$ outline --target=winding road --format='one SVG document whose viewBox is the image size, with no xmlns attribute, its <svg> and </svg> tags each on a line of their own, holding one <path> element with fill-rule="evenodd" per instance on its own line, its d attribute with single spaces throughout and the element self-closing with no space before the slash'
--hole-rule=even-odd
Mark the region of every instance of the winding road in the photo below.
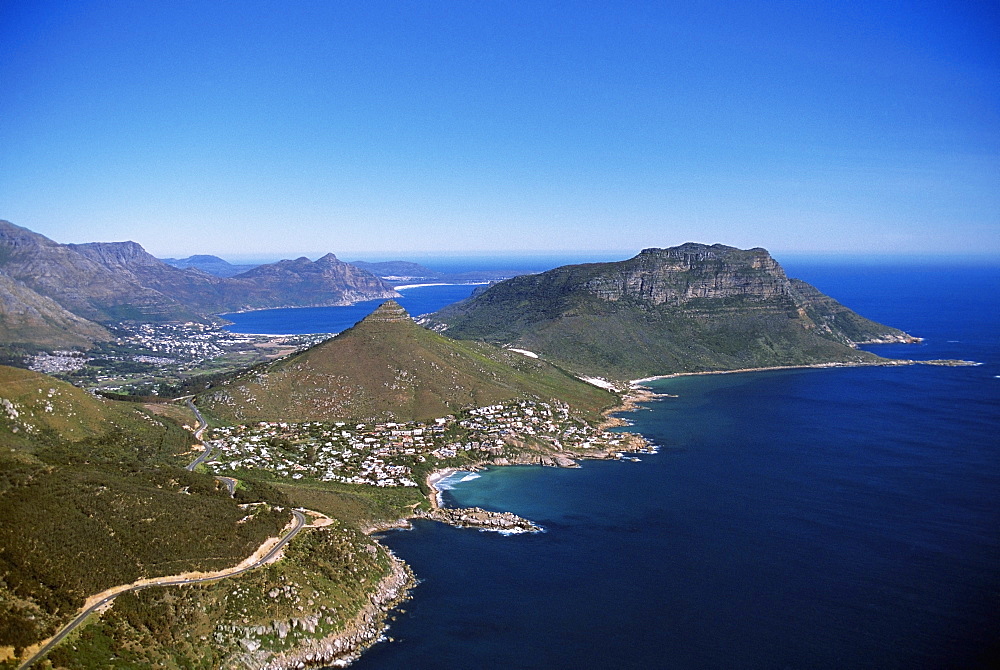
<svg viewBox="0 0 1000 670">
<path fill-rule="evenodd" d="M 194 434 L 195 439 L 202 443 L 202 435 L 204 431 L 208 426 L 207 422 L 194 404 L 190 396 L 186 401 L 187 406 L 193 411 L 200 425 L 196 430 Z M 212 452 L 213 447 L 206 443 L 204 451 L 185 468 L 190 471 L 194 470 L 196 466 L 204 462 Z"/>
<path fill-rule="evenodd" d="M 164 577 L 145 584 L 131 586 L 106 596 L 81 612 L 31 657 L 18 666 L 18 670 L 25 670 L 41 659 L 92 614 L 101 607 L 112 601 L 121 594 L 153 587 L 192 584 L 216 581 L 238 575 L 257 568 L 270 562 L 284 547 L 292 539 L 305 527 L 306 519 L 300 510 L 292 510 L 295 525 L 264 556 L 248 566 L 221 571 L 211 576 L 194 578 L 172 577 Z"/>
<path fill-rule="evenodd" d="M 191 584 L 216 581 L 238 575 L 257 568 L 268 563 L 305 527 L 306 519 L 300 510 L 292 510 L 294 526 L 265 555 L 250 565 L 219 571 L 211 576 L 194 578 L 176 577 L 163 577 L 146 583 L 128 586 L 127 588 L 114 587 L 108 591 L 119 589 L 102 598 L 81 612 L 33 655 L 18 666 L 18 670 L 25 670 L 40 660 L 97 610 L 122 594 L 152 587 Z M 186 400 L 188 406 L 194 413 L 200 424 L 194 434 L 197 440 L 202 441 L 202 435 L 208 424 L 189 396 Z M 207 444 L 205 450 L 186 467 L 190 471 L 206 460 L 213 448 Z M 226 486 L 232 496 L 235 491 L 236 480 L 229 477 L 218 477 Z"/>
</svg>

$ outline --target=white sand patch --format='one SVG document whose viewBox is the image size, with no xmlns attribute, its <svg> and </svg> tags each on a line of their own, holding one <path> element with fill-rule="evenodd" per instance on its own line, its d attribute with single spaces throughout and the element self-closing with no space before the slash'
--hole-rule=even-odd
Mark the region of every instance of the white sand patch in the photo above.
<svg viewBox="0 0 1000 670">
<path fill-rule="evenodd" d="M 613 384 L 605 379 L 598 377 L 592 377 L 582 376 L 578 378 L 585 382 L 612 392 L 618 392 L 619 389 Z"/>
<path fill-rule="evenodd" d="M 483 285 L 487 285 L 491 282 L 474 282 L 460 283 L 438 282 L 435 283 L 405 284 L 393 287 L 395 290 L 400 291 L 414 288 L 438 286 L 442 286 Z"/>
</svg>

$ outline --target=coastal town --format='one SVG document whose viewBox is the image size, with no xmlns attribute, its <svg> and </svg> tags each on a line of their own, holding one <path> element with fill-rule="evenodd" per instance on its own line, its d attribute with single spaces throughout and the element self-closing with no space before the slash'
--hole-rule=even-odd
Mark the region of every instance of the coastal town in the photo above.
<svg viewBox="0 0 1000 670">
<path fill-rule="evenodd" d="M 524 462 L 527 455 L 540 464 L 573 467 L 575 457 L 604 458 L 635 458 L 626 453 L 654 449 L 636 441 L 636 436 L 601 429 L 572 412 L 566 405 L 527 400 L 475 408 L 427 422 L 387 423 L 261 422 L 253 424 L 213 428 L 206 446 L 214 451 L 207 460 L 211 469 L 220 475 L 250 470 L 266 470 L 296 480 L 305 478 L 382 487 L 417 487 L 416 465 L 427 463 L 420 471 L 488 462 L 500 465 Z"/>
<path fill-rule="evenodd" d="M 295 335 L 265 335 L 234 333 L 217 324 L 193 322 L 179 323 L 148 323 L 122 322 L 107 326 L 115 340 L 99 343 L 87 353 L 71 350 L 42 351 L 30 357 L 26 365 L 31 370 L 64 378 L 79 386 L 104 391 L 155 395 L 194 376 L 238 370 L 253 364 L 291 354 L 323 341 L 333 335 L 326 333 Z"/>
</svg>

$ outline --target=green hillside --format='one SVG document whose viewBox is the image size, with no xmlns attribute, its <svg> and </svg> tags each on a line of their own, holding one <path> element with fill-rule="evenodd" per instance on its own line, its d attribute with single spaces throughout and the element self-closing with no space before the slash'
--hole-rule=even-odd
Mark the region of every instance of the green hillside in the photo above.
<svg viewBox="0 0 1000 670">
<path fill-rule="evenodd" d="M 580 381 L 552 365 L 483 343 L 456 341 L 418 326 L 396 302 L 390 300 L 353 328 L 298 355 L 252 371 L 202 394 L 197 402 L 207 412 L 225 422 L 282 421 L 295 422 L 344 419 L 368 421 L 424 421 L 452 413 L 470 405 L 483 406 L 519 398 L 534 398 L 563 401 L 578 409 L 595 413 L 615 405 L 615 395 Z"/>
<path fill-rule="evenodd" d="M 255 514 L 241 508 L 212 477 L 188 472 L 178 465 L 193 441 L 190 433 L 134 404 L 108 401 L 42 374 L 0 366 L 0 646 L 23 647 L 49 636 L 73 614 L 86 597 L 103 589 L 144 577 L 175 574 L 192 569 L 216 569 L 238 563 L 288 521 L 288 514 L 262 507 Z"/>
<path fill-rule="evenodd" d="M 863 318 L 806 283 L 790 279 L 764 249 L 739 250 L 728 246 L 688 244 L 668 249 L 648 249 L 627 261 L 561 267 L 542 274 L 509 279 L 431 316 L 428 324 L 452 337 L 526 349 L 538 353 L 541 357 L 575 373 L 627 379 L 672 373 L 839 362 L 877 362 L 880 357 L 854 348 L 855 344 L 874 341 L 901 342 L 914 340 L 904 332 Z"/>
</svg>

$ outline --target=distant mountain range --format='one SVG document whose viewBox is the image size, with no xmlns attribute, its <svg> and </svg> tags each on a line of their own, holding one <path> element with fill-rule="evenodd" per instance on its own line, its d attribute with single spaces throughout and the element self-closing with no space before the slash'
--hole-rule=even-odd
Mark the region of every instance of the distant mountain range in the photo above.
<svg viewBox="0 0 1000 670">
<path fill-rule="evenodd" d="M 173 267 L 182 269 L 194 268 L 219 277 L 232 277 L 257 267 L 255 264 L 239 265 L 232 264 L 217 256 L 211 255 L 193 255 L 183 259 L 165 258 L 159 260 Z"/>
<path fill-rule="evenodd" d="M 525 349 L 578 374 L 626 379 L 673 373 L 841 362 L 877 362 L 879 356 L 853 348 L 860 343 L 915 341 L 905 332 L 867 320 L 803 281 L 787 278 L 781 266 L 763 249 L 742 250 L 727 246 L 690 243 L 667 249 L 648 249 L 626 261 L 565 266 L 537 275 L 522 276 L 504 281 L 431 315 L 426 324 L 455 338 L 477 340 Z"/>
<path fill-rule="evenodd" d="M 224 422 L 283 421 L 295 422 L 346 419 L 369 421 L 427 421 L 472 406 L 481 406 L 524 398 L 563 401 L 576 408 L 596 412 L 613 406 L 618 399 L 609 392 L 581 381 L 550 364 L 483 343 L 455 341 L 417 325 L 397 302 L 390 300 L 352 328 L 304 352 L 251 370 L 199 395 L 198 407 Z"/>
<path fill-rule="evenodd" d="M 327 255 L 314 262 L 304 257 L 260 266 L 232 277 L 218 277 L 195 268 L 179 269 L 153 257 L 135 242 L 60 244 L 32 231 L 0 220 L 0 276 L 2 280 L 0 343 L 39 346 L 76 346 L 108 337 L 98 324 L 127 320 L 150 322 L 189 321 L 210 321 L 219 313 L 265 308 L 346 305 L 363 300 L 399 297 L 393 287 L 371 273 Z"/>
<path fill-rule="evenodd" d="M 507 271 L 494 271 L 488 270 L 453 273 L 440 272 L 414 262 L 402 261 L 369 262 L 359 260 L 347 263 L 381 278 L 392 286 L 413 283 L 429 283 L 433 282 L 466 283 L 502 280 L 522 273 Z M 212 275 L 226 278 L 236 276 L 258 267 L 260 265 L 235 265 L 215 255 L 194 255 L 183 259 L 164 258 L 160 260 L 173 267 L 181 269 L 197 269 Z"/>
</svg>

